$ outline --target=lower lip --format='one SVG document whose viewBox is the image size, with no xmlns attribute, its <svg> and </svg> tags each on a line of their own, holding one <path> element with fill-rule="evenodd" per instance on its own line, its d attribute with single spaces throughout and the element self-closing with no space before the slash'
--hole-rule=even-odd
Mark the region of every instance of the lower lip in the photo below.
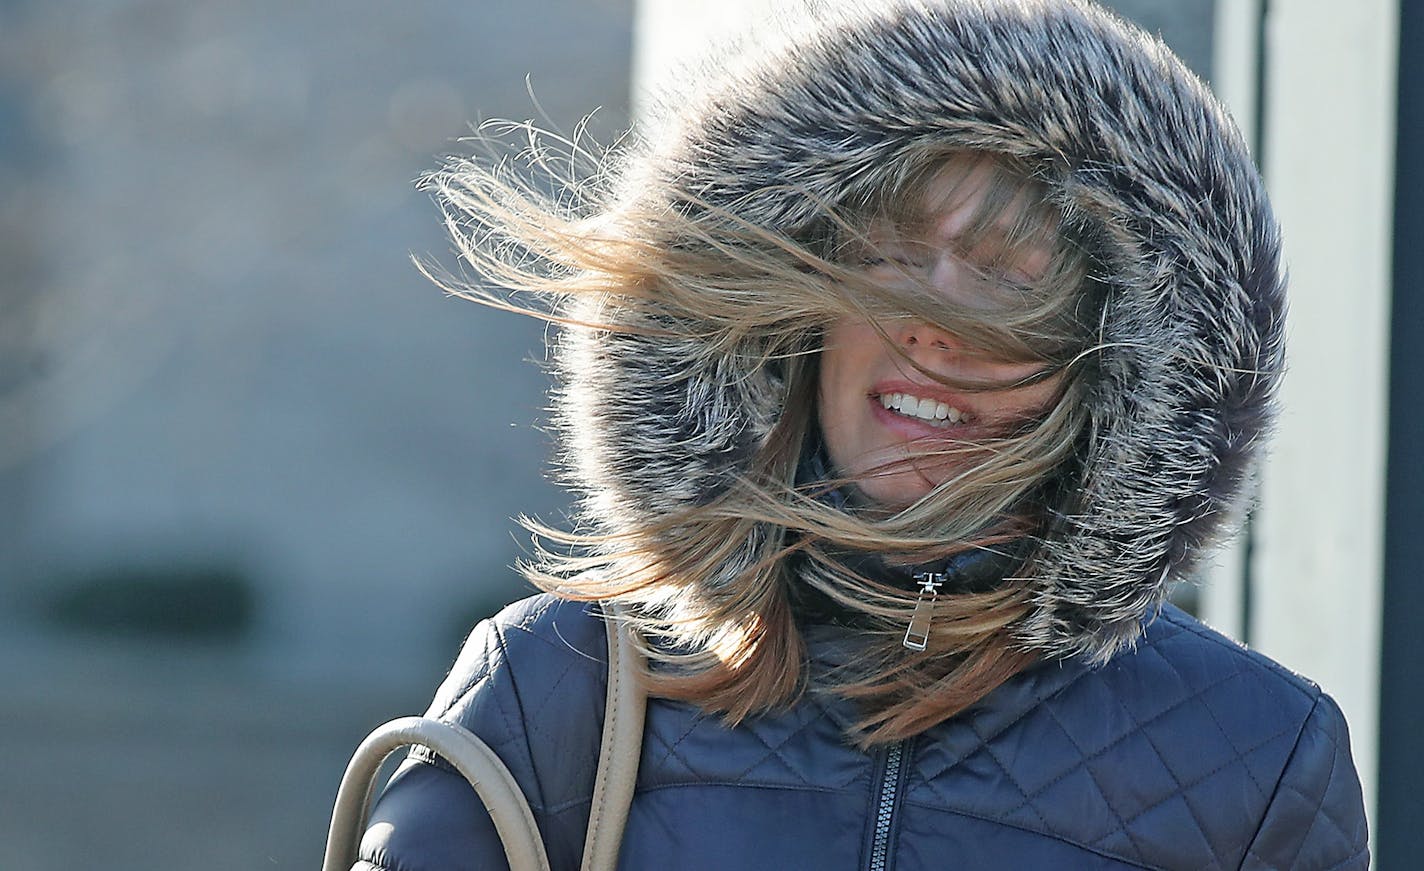
<svg viewBox="0 0 1424 871">
<path fill-rule="evenodd" d="M 909 440 L 941 439 L 958 440 L 965 438 L 970 427 L 964 423 L 954 423 L 943 426 L 937 426 L 923 420 L 909 417 L 887 408 L 882 404 L 879 396 L 873 395 L 869 397 L 873 417 L 887 428 Z"/>
</svg>

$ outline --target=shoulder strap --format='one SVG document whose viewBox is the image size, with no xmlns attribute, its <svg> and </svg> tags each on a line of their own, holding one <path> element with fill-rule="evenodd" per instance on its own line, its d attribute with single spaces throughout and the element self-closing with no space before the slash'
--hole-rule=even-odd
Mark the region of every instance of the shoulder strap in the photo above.
<svg viewBox="0 0 1424 871">
<path fill-rule="evenodd" d="M 487 744 L 460 726 L 427 717 L 408 717 L 391 721 L 372 732 L 355 751 L 339 786 L 322 867 L 323 871 L 349 871 L 358 859 L 359 843 L 368 819 L 377 775 L 384 760 L 403 747 L 418 745 L 430 748 L 456 768 L 474 788 L 490 814 L 505 851 L 511 871 L 550 871 L 547 855 L 529 804 L 509 770 Z"/>
<path fill-rule="evenodd" d="M 490 747 L 460 725 L 426 717 L 404 717 L 374 729 L 355 751 L 338 789 L 322 866 L 323 871 L 348 871 L 357 862 L 360 839 L 367 824 L 380 767 L 387 758 L 401 748 L 416 745 L 428 747 L 450 763 L 473 786 L 489 812 L 506 853 L 512 871 L 550 871 L 549 861 L 532 812 L 515 778 Z M 638 678 L 640 655 L 616 605 L 604 604 L 608 649 L 608 678 L 604 725 L 581 871 L 612 871 L 615 867 L 637 775 L 647 698 Z"/>
<path fill-rule="evenodd" d="M 642 742 L 647 697 L 638 677 L 641 654 L 634 645 L 630 629 L 625 625 L 621 608 L 613 603 L 604 603 L 608 651 L 607 696 L 598 767 L 595 781 L 581 871 L 611 871 L 615 868 L 626 822 L 635 787 Z"/>
</svg>

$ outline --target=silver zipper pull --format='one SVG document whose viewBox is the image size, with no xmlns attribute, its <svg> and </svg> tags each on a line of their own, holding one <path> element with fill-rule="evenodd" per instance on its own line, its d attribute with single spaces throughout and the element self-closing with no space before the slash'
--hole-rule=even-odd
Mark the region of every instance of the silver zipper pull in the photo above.
<svg viewBox="0 0 1424 871">
<path fill-rule="evenodd" d="M 933 572 L 922 572 L 913 576 L 914 580 L 919 583 L 921 587 L 917 601 L 903 640 L 903 647 L 917 651 L 924 651 L 927 646 L 934 602 L 937 597 L 939 588 L 946 580 L 946 574 Z"/>
</svg>

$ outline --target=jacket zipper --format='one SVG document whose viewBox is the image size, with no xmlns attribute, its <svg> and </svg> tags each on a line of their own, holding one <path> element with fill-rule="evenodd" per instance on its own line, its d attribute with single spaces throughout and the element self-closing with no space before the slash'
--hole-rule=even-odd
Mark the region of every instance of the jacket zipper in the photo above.
<svg viewBox="0 0 1424 871">
<path fill-rule="evenodd" d="M 877 803 L 875 826 L 868 871 L 885 871 L 888 865 L 890 838 L 898 796 L 903 781 L 904 763 L 904 753 L 908 740 L 893 744 L 888 750 Z"/>
<path fill-rule="evenodd" d="M 903 647 L 917 651 L 925 651 L 929 639 L 930 625 L 939 588 L 947 582 L 948 573 L 922 572 L 913 576 L 920 587 L 915 607 L 903 639 Z"/>
</svg>

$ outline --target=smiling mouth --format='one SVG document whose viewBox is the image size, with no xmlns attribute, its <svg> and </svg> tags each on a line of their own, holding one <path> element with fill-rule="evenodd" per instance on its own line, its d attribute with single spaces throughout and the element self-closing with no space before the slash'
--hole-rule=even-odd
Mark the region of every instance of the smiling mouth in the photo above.
<svg viewBox="0 0 1424 871">
<path fill-rule="evenodd" d="M 896 392 L 879 394 L 876 398 L 884 408 L 900 416 L 941 428 L 961 423 L 966 423 L 974 419 L 972 414 L 928 397 L 920 397 L 907 393 Z"/>
</svg>

